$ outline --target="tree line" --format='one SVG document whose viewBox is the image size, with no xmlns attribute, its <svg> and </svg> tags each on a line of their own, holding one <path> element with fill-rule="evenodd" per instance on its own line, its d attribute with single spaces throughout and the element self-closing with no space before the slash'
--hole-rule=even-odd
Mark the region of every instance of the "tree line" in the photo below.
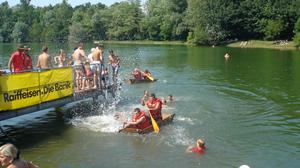
<svg viewBox="0 0 300 168">
<path fill-rule="evenodd" d="M 178 40 L 201 45 L 216 45 L 235 40 L 261 39 L 266 40 L 294 40 L 296 44 L 300 44 L 300 0 L 148 0 L 142 5 L 140 0 L 129 0 L 113 4 L 109 7 L 101 3 L 93 4 L 88 3 L 73 7 L 65 0 L 58 4 L 44 7 L 36 7 L 30 4 L 29 0 L 21 0 L 18 5 L 10 7 L 7 1 L 0 4 L 0 42 L 65 42 L 70 41 L 72 42 L 100 40 L 147 40 L 172 41 Z"/>
</svg>

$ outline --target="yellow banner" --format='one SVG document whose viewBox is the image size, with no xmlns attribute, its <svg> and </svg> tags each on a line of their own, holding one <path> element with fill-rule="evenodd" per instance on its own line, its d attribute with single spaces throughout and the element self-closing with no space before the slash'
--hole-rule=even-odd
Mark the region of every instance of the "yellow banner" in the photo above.
<svg viewBox="0 0 300 168">
<path fill-rule="evenodd" d="M 72 68 L 61 68 L 59 69 L 55 69 L 42 72 L 34 72 L 24 73 L 9 75 L 0 76 L 0 111 L 17 109 L 30 106 L 39 104 L 40 103 L 57 99 L 71 95 L 73 93 L 73 89 Z"/>
<path fill-rule="evenodd" d="M 61 98 L 67 96 L 71 95 L 73 92 L 73 85 L 72 72 L 72 68 L 61 68 L 59 69 L 54 69 L 50 71 L 41 72 L 40 75 L 40 84 L 42 93 L 41 98 L 41 102 L 45 102 Z"/>
</svg>

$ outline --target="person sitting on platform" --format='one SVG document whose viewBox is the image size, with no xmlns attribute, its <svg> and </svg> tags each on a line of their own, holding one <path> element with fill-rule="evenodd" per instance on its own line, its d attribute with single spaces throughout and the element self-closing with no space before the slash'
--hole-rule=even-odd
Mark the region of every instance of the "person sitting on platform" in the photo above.
<svg viewBox="0 0 300 168">
<path fill-rule="evenodd" d="M 135 80 L 142 80 L 142 73 L 140 69 L 137 68 L 136 67 L 132 73 L 133 76 Z"/>
<path fill-rule="evenodd" d="M 0 163 L 1 167 L 12 168 L 39 168 L 39 167 L 35 165 L 31 162 L 26 161 L 19 158 L 19 153 L 17 148 L 12 144 L 9 144 L 9 143 L 0 147 Z"/>
<path fill-rule="evenodd" d="M 186 150 L 187 153 L 191 153 L 204 154 L 205 149 L 206 147 L 205 148 L 205 144 L 204 140 L 200 139 L 199 138 L 196 142 L 196 146 L 189 146 Z"/>
<path fill-rule="evenodd" d="M 135 128 L 141 130 L 142 130 L 150 126 L 151 126 L 150 120 L 149 119 L 146 115 L 144 111 L 140 110 L 140 108 L 135 108 L 134 110 L 134 114 L 132 118 L 132 121 L 126 122 L 124 122 L 124 128 L 131 127 L 131 128 Z"/>
<path fill-rule="evenodd" d="M 161 100 L 158 98 L 156 98 L 155 94 L 152 93 L 149 98 L 149 99 L 146 103 L 147 108 L 148 106 L 149 112 L 154 119 L 155 121 L 159 121 L 162 120 L 162 114 L 161 112 L 162 108 L 162 104 L 163 104 Z"/>
</svg>

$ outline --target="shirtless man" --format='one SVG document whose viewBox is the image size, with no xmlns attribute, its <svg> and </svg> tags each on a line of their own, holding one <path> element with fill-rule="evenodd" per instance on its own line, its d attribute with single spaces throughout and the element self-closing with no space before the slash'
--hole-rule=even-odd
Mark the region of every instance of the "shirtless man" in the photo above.
<svg viewBox="0 0 300 168">
<path fill-rule="evenodd" d="M 81 90 L 83 86 L 83 73 L 84 69 L 83 62 L 84 59 L 88 59 L 87 58 L 83 49 L 83 43 L 80 43 L 78 47 L 74 52 L 72 56 L 73 58 L 74 63 L 73 65 L 75 69 L 76 75 L 76 82 L 77 90 Z"/>
<path fill-rule="evenodd" d="M 115 55 L 112 49 L 110 49 L 109 52 L 109 64 L 111 65 L 112 69 L 113 82 L 115 83 L 117 75 L 118 75 L 118 71 L 120 62 L 120 58 L 119 60 L 118 56 Z"/>
<path fill-rule="evenodd" d="M 95 85 L 94 88 L 97 88 L 98 84 L 100 85 L 100 88 L 102 88 L 102 85 L 100 81 L 101 77 L 101 73 L 104 65 L 103 60 L 103 46 L 101 46 L 98 44 L 97 43 L 96 47 L 91 54 L 92 54 L 93 62 L 92 62 L 94 73 L 94 81 Z"/>
<path fill-rule="evenodd" d="M 42 54 L 39 55 L 38 60 L 36 67 L 42 69 L 48 69 L 52 68 L 51 58 L 50 57 L 48 53 L 48 48 L 49 47 L 45 46 L 42 49 Z"/>
</svg>

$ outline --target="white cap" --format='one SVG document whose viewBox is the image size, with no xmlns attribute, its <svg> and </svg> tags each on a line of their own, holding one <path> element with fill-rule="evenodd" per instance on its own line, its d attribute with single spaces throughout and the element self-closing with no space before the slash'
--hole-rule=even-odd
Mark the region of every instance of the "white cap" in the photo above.
<svg viewBox="0 0 300 168">
<path fill-rule="evenodd" d="M 247 165 L 242 165 L 238 168 L 251 168 Z"/>
</svg>

